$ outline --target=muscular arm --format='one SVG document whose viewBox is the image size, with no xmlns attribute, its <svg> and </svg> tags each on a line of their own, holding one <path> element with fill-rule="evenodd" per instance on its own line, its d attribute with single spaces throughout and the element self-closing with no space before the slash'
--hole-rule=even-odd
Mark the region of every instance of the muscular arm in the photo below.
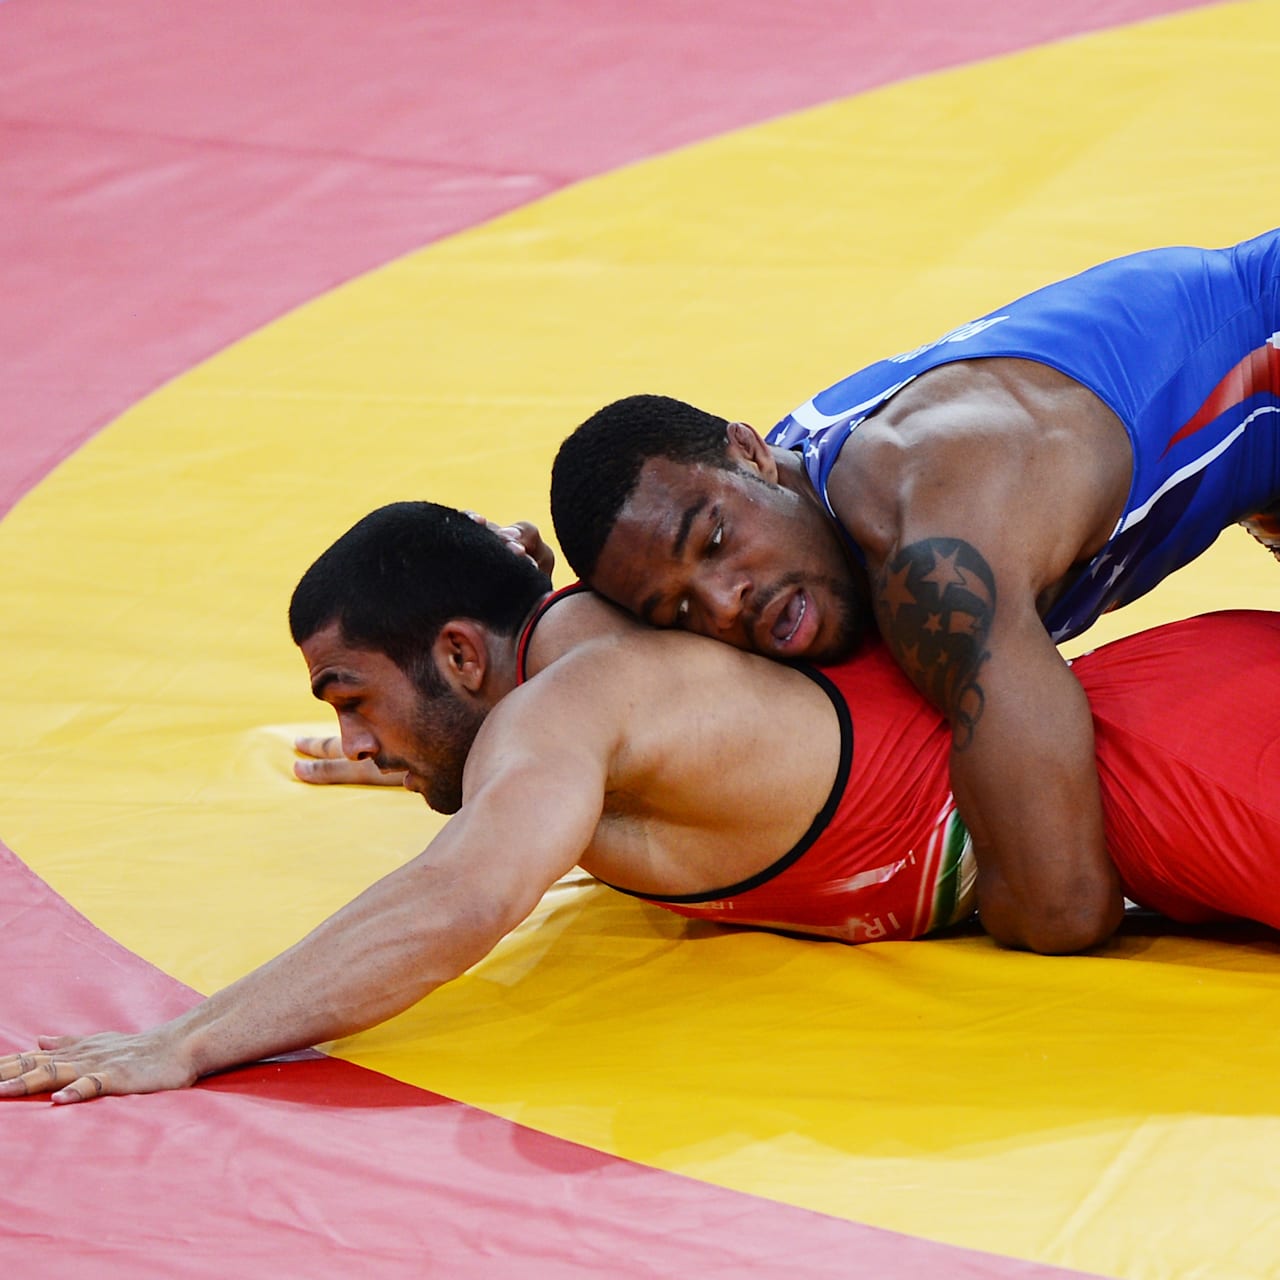
<svg viewBox="0 0 1280 1280">
<path fill-rule="evenodd" d="M 1083 691 L 1051 643 L 1025 591 L 1001 601 L 995 574 L 981 553 L 966 540 L 939 537 L 922 539 L 902 548 L 877 574 L 874 597 L 883 634 L 909 677 L 949 718 L 953 728 L 952 783 L 958 806 L 970 829 L 977 859 L 979 905 L 985 928 L 1003 944 L 1050 952 L 1080 950 L 1105 939 L 1117 925 L 1124 906 L 1118 880 L 1105 848 L 1090 712 Z"/>
<path fill-rule="evenodd" d="M 464 806 L 423 853 L 375 884 L 286 952 L 178 1018 L 146 1032 L 43 1039 L 40 1050 L 0 1059 L 0 1097 L 52 1091 L 57 1102 L 76 1102 L 97 1096 L 185 1087 L 206 1073 L 357 1032 L 398 1014 L 478 961 L 532 910 L 547 887 L 574 865 L 594 834 L 604 793 L 608 743 L 585 728 L 583 718 L 539 715 L 535 697 L 506 717 L 500 707 L 483 729 L 468 765 Z"/>
<path fill-rule="evenodd" d="M 905 672 L 952 722 L 952 786 L 978 855 L 980 911 L 987 928 L 1004 944 L 1044 951 L 1078 951 L 1106 939 L 1122 917 L 1123 897 L 1105 845 L 1089 708 L 1078 683 L 1056 651 L 1037 614 L 1036 599 L 1104 543 L 1127 491 L 1129 458 L 1126 436 L 1109 412 L 1058 373 L 1020 362 L 984 361 L 934 372 L 904 392 L 847 446 L 832 472 L 829 492 L 834 509 L 868 553 L 876 613 L 882 632 Z"/>
</svg>

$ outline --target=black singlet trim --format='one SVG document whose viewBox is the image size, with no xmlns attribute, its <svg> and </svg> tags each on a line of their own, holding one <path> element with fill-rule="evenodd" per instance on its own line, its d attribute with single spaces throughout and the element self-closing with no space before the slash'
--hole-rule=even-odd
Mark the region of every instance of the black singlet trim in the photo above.
<svg viewBox="0 0 1280 1280">
<path fill-rule="evenodd" d="M 589 588 L 581 582 L 576 582 L 546 596 L 537 606 L 527 622 L 518 642 L 517 655 L 517 684 L 523 684 L 528 678 L 526 667 L 527 653 L 535 628 L 552 606 L 569 596 L 589 592 Z"/>
<path fill-rule="evenodd" d="M 750 877 L 737 883 L 711 891 L 680 895 L 658 896 L 629 889 L 601 880 L 602 884 L 624 894 L 657 904 L 694 904 L 714 901 L 743 894 L 770 881 L 792 866 L 809 850 L 830 824 L 843 798 L 850 774 L 854 747 L 854 729 L 847 703 L 835 685 L 822 671 L 797 662 L 792 668 L 807 676 L 825 692 L 836 712 L 840 733 L 840 758 L 836 776 L 826 802 L 797 844 L 777 861 Z"/>
</svg>

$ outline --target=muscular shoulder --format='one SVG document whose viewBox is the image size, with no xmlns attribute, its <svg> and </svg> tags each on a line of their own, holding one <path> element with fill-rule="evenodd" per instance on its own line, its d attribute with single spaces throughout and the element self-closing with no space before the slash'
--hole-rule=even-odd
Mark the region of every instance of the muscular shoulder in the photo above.
<svg viewBox="0 0 1280 1280">
<path fill-rule="evenodd" d="M 592 635 L 583 635 L 537 677 L 548 689 L 590 688 L 599 705 L 633 709 L 640 699 L 644 706 L 683 706 L 691 709 L 718 700 L 742 702 L 771 698 L 776 691 L 810 684 L 805 677 L 784 665 L 690 633 L 649 628 L 622 616 L 626 626 L 603 628 Z"/>
<path fill-rule="evenodd" d="M 683 684 L 689 664 L 678 656 L 682 644 L 697 643 L 691 636 L 656 632 L 639 625 L 594 596 L 583 593 L 556 603 L 539 623 L 530 646 L 529 679 L 500 702 L 489 717 L 484 731 L 531 735 L 547 741 L 562 735 L 607 751 L 634 725 L 643 724 L 648 709 L 660 704 Z"/>
<path fill-rule="evenodd" d="M 516 692 L 522 696 L 525 717 L 562 722 L 609 754 L 611 784 L 623 786 L 640 785 L 640 778 L 677 772 L 705 754 L 727 759 L 749 739 L 760 739 L 763 729 L 800 741 L 833 716 L 825 697 L 811 680 L 791 668 L 701 637 L 640 627 L 632 631 L 602 635 L 573 647 Z"/>
<path fill-rule="evenodd" d="M 969 539 L 1010 536 L 1041 562 L 1041 568 L 1051 579 L 1091 552 L 1110 533 L 1128 490 L 1130 465 L 1127 438 L 1120 424 L 1091 392 L 1051 368 L 1023 360 L 991 359 L 952 363 L 930 371 L 902 390 L 854 433 L 831 472 L 827 494 L 836 513 L 873 562 L 883 562 L 899 545 L 942 533 Z"/>
<path fill-rule="evenodd" d="M 777 859 L 803 835 L 827 799 L 841 759 L 841 728 L 835 709 L 821 688 L 800 672 L 702 637 L 675 633 L 642 632 L 632 637 L 605 636 L 577 646 L 502 701 L 481 731 L 490 768 L 542 758 L 558 774 L 590 785 L 600 804 L 595 833 L 582 865 L 604 879 L 656 894 L 699 892 L 746 878 Z"/>
</svg>

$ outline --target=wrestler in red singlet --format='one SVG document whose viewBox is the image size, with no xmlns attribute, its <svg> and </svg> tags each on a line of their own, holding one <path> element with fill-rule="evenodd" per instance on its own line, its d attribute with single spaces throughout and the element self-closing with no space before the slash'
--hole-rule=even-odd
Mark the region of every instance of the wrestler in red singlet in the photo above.
<svg viewBox="0 0 1280 1280">
<path fill-rule="evenodd" d="M 1280 929 L 1280 613 L 1233 611 L 1206 615 L 1156 628 L 1107 645 L 1072 664 L 1092 704 L 1108 846 L 1129 898 L 1179 921 L 1193 922 L 1238 916 Z"/>
<path fill-rule="evenodd" d="M 1177 920 L 1193 923 L 1236 916 L 1280 926 L 1280 693 L 1280 614 L 1236 610 L 1177 622 L 1114 642 L 1075 661 L 1073 668 L 1092 704 L 1108 846 L 1128 898 Z M 688 917 L 834 937 L 853 942 L 915 938 L 963 919 L 973 910 L 973 858 L 967 834 L 956 813 L 948 785 L 949 731 L 941 717 L 927 705 L 878 642 L 843 663 L 818 671 L 798 667 L 825 688 L 841 722 L 843 759 L 828 802 L 800 843 L 756 877 L 706 893 L 664 899 L 635 895 Z M 522 679 L 524 652 L 538 613 L 521 640 Z"/>
</svg>

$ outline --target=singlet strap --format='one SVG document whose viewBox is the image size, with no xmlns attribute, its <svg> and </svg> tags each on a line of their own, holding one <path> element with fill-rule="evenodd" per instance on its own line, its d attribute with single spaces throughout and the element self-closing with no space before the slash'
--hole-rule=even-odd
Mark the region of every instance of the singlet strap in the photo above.
<svg viewBox="0 0 1280 1280">
<path fill-rule="evenodd" d="M 527 653 L 534 630 L 553 605 L 570 596 L 587 592 L 591 589 L 579 581 L 546 595 L 535 609 L 527 622 L 518 642 L 517 653 L 517 684 L 522 684 L 529 678 L 526 669 Z"/>
</svg>

